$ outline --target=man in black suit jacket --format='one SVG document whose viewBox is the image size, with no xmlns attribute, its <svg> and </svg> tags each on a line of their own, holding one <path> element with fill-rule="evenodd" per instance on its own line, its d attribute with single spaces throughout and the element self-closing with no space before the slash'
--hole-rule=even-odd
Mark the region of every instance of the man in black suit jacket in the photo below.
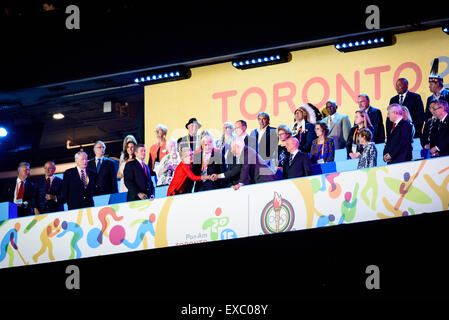
<svg viewBox="0 0 449 320">
<path fill-rule="evenodd" d="M 402 107 L 398 104 L 392 104 L 387 108 L 388 112 L 387 116 L 393 124 L 392 131 L 388 134 L 383 153 L 385 162 L 392 164 L 412 160 L 412 126 L 409 121 L 404 120 L 402 117 Z"/>
<path fill-rule="evenodd" d="M 274 170 L 274 166 L 276 159 L 278 140 L 277 132 L 276 128 L 269 126 L 270 122 L 269 114 L 262 112 L 258 114 L 259 129 L 255 129 L 251 132 L 251 136 L 255 139 L 256 146 L 255 150 L 267 164 L 271 168 Z"/>
<path fill-rule="evenodd" d="M 86 152 L 80 151 L 75 154 L 76 167 L 68 169 L 64 172 L 63 181 L 63 188 L 62 195 L 65 202 L 67 202 L 68 208 L 70 210 L 95 206 L 93 201 L 95 181 L 96 176 L 94 172 L 87 168 L 88 158 Z"/>
<path fill-rule="evenodd" d="M 276 180 L 275 172 L 269 167 L 259 154 L 257 154 L 255 150 L 250 147 L 246 146 L 243 139 L 239 137 L 235 137 L 230 143 L 229 151 L 226 158 L 226 166 L 229 168 L 224 173 L 218 174 L 213 174 L 211 177 L 212 182 L 218 179 L 224 179 L 227 181 L 227 185 L 231 184 L 234 190 L 238 190 L 240 186 L 257 183 L 272 181 Z"/>
<path fill-rule="evenodd" d="M 56 168 L 54 162 L 48 160 L 44 165 L 44 169 L 45 175 L 38 178 L 35 184 L 35 213 L 40 214 L 53 212 L 64 211 L 62 192 L 63 186 L 63 181 L 59 178 L 54 175 Z"/>
<path fill-rule="evenodd" d="M 424 121 L 424 108 L 422 100 L 419 94 L 408 91 L 408 82 L 406 78 L 401 78 L 397 80 L 395 88 L 398 94 L 390 99 L 390 104 L 398 104 L 405 107 L 409 110 L 412 121 L 415 128 L 415 138 L 421 137 L 422 130 Z M 387 117 L 386 122 L 386 133 L 390 132 L 393 124 Z"/>
<path fill-rule="evenodd" d="M 299 150 L 299 141 L 295 138 L 289 138 L 286 143 L 286 148 L 290 155 L 289 159 L 286 159 L 283 169 L 282 178 L 285 179 L 307 176 L 312 174 L 312 165 L 311 160 L 309 155 L 300 151 Z"/>
<path fill-rule="evenodd" d="M 152 181 L 149 167 L 145 164 L 145 160 L 146 150 L 144 144 L 137 144 L 134 152 L 136 157 L 135 160 L 129 162 L 125 165 L 124 172 L 124 180 L 125 184 L 128 189 L 127 197 L 127 201 L 131 201 L 149 199 L 154 198 L 155 189 Z"/>
<path fill-rule="evenodd" d="M 211 136 L 206 136 L 202 139 L 201 148 L 201 152 L 195 153 L 194 155 L 193 162 L 192 171 L 196 176 L 201 176 L 205 170 L 207 175 L 218 174 L 224 171 L 224 159 L 222 153 L 218 150 L 213 148 L 213 140 Z M 194 192 L 210 190 L 213 190 L 221 187 L 222 185 L 221 181 L 204 180 L 206 181 L 196 181 L 195 183 Z"/>
<path fill-rule="evenodd" d="M 430 153 L 432 157 L 443 156 L 449 155 L 449 116 L 448 118 L 449 109 L 448 102 L 444 100 L 439 100 L 434 106 L 433 112 L 438 120 L 436 124 L 436 134 L 431 136 L 430 147 Z"/>
<path fill-rule="evenodd" d="M 118 192 L 117 183 L 117 173 L 115 169 L 114 162 L 113 160 L 103 156 L 106 149 L 106 145 L 101 141 L 97 141 L 94 146 L 95 158 L 88 160 L 88 168 L 92 171 L 96 172 L 96 181 L 94 191 L 94 195 L 100 195 L 116 193 Z"/>
<path fill-rule="evenodd" d="M 376 144 L 385 142 L 385 132 L 382 115 L 381 111 L 371 106 L 369 97 L 365 94 L 360 94 L 358 97 L 358 103 L 360 110 L 366 111 L 370 118 L 372 125 L 374 129 L 373 136 L 373 140 Z"/>
<path fill-rule="evenodd" d="M 430 105 L 433 99 L 434 100 L 444 100 L 448 102 L 449 102 L 449 90 L 443 87 L 443 79 L 441 76 L 437 75 L 432 75 L 432 73 L 429 77 L 429 90 L 433 93 L 427 98 L 425 114 L 425 118 L 426 120 L 431 118 L 432 114 L 430 110 Z"/>
<path fill-rule="evenodd" d="M 7 181 L 4 189 L 2 198 L 6 201 L 17 204 L 17 216 L 22 217 L 26 216 L 33 215 L 34 211 L 34 197 L 33 199 L 34 191 L 34 184 L 27 180 L 30 174 L 30 164 L 26 162 L 21 162 L 18 166 L 18 176 L 16 179 Z"/>
</svg>

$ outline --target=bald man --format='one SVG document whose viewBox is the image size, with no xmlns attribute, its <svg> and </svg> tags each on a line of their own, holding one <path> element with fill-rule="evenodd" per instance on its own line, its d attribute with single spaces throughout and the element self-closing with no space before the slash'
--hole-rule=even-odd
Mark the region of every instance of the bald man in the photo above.
<svg viewBox="0 0 449 320">
<path fill-rule="evenodd" d="M 299 150 L 299 142 L 297 138 L 293 137 L 287 140 L 286 145 L 287 150 L 291 156 L 285 161 L 282 177 L 284 179 L 296 178 L 311 175 L 312 173 L 312 165 L 311 160 L 309 155 L 300 151 Z"/>
</svg>

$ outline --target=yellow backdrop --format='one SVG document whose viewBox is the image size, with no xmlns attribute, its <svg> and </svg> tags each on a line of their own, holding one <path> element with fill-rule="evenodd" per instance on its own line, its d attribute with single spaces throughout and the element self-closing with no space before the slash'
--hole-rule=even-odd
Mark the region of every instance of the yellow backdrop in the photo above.
<svg viewBox="0 0 449 320">
<path fill-rule="evenodd" d="M 396 94 L 394 87 L 395 80 L 400 77 L 406 77 L 409 81 L 409 90 L 421 94 L 424 103 L 429 95 L 428 80 L 431 64 L 434 58 L 446 56 L 449 46 L 449 36 L 442 32 L 441 28 L 413 32 L 396 35 L 396 43 L 392 46 L 346 53 L 338 52 L 333 45 L 291 52 L 292 60 L 288 63 L 239 71 L 229 62 L 194 68 L 190 79 L 145 86 L 145 140 L 147 147 L 156 142 L 154 127 L 161 122 L 169 128 L 167 138 L 178 138 L 186 134 L 185 125 L 189 118 L 196 117 L 204 129 L 210 130 L 217 140 L 222 134 L 222 123 L 227 120 L 233 122 L 242 118 L 248 122 L 248 131 L 257 127 L 256 114 L 261 111 L 267 112 L 271 118 L 271 126 L 277 126 L 283 123 L 291 125 L 293 120 L 293 110 L 302 103 L 310 102 L 321 109 L 328 99 L 336 100 L 339 107 L 338 112 L 348 114 L 352 122 L 354 113 L 358 108 L 356 102 L 358 93 L 365 93 L 370 96 L 371 105 L 382 110 L 385 119 L 386 111 L 390 98 Z M 441 62 L 439 71 L 444 77 L 448 73 L 449 65 L 445 62 Z"/>
</svg>

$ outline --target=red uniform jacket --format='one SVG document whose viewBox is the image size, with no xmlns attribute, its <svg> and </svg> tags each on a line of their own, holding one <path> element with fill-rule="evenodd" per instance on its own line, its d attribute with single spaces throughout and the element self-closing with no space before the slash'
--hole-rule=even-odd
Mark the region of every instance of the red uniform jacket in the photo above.
<svg viewBox="0 0 449 320">
<path fill-rule="evenodd" d="M 182 162 L 180 162 L 176 169 L 172 180 L 170 184 L 167 192 L 167 196 L 186 193 L 190 193 L 193 185 L 193 181 L 200 181 L 202 176 L 195 176 L 191 170 L 191 165 L 188 165 Z"/>
</svg>

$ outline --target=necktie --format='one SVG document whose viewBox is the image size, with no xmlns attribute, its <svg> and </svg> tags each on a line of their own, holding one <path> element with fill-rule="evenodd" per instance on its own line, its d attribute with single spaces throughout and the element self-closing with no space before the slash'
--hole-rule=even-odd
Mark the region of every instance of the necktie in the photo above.
<svg viewBox="0 0 449 320">
<path fill-rule="evenodd" d="M 392 133 L 394 129 L 395 129 L 396 123 L 396 121 L 395 123 L 394 121 L 393 126 L 391 130 Z"/>
<path fill-rule="evenodd" d="M 399 96 L 399 104 L 402 105 L 403 103 L 403 96 L 401 93 Z"/>
<path fill-rule="evenodd" d="M 97 174 L 100 170 L 101 162 L 101 159 L 97 159 L 97 163 L 96 168 Z"/>
<path fill-rule="evenodd" d="M 18 192 L 16 198 L 17 200 L 22 199 L 23 199 L 24 193 L 24 182 L 22 181 L 20 181 L 20 184 Z"/>
<path fill-rule="evenodd" d="M 51 186 L 51 182 L 50 177 L 47 177 L 46 181 L 47 189 L 46 188 L 47 192 L 49 191 Z"/>
<path fill-rule="evenodd" d="M 148 173 L 145 165 L 143 162 L 141 164 L 146 176 L 148 177 Z"/>
<path fill-rule="evenodd" d="M 81 170 L 81 180 L 83 184 L 83 186 L 86 190 L 87 187 L 86 178 L 84 170 Z"/>
<path fill-rule="evenodd" d="M 291 167 L 293 160 L 293 154 L 290 154 L 289 159 L 289 167 Z"/>
</svg>

